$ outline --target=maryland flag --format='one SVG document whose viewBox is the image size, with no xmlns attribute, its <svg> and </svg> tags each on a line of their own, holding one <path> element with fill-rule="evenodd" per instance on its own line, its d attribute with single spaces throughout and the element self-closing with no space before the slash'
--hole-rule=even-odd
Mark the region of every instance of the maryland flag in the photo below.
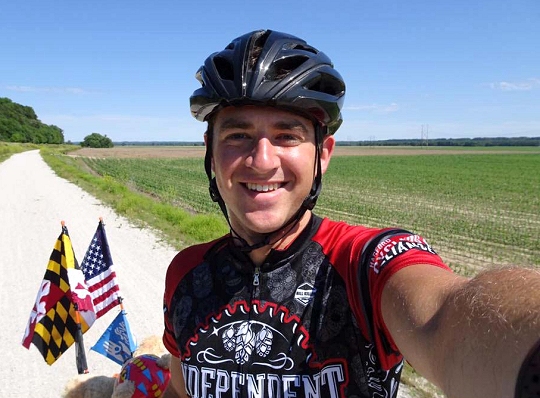
<svg viewBox="0 0 540 398">
<path fill-rule="evenodd" d="M 86 332 L 96 319 L 90 294 L 87 289 L 82 272 L 76 260 L 67 228 L 62 221 L 62 231 L 56 242 L 55 246 L 50 257 L 45 275 L 38 292 L 35 304 L 32 310 L 22 343 L 25 348 L 29 349 L 31 342 L 36 346 L 44 358 L 47 364 L 51 365 L 72 345 L 77 341 L 77 356 L 76 360 L 79 373 L 86 373 L 86 360 L 82 342 L 82 333 Z"/>
</svg>

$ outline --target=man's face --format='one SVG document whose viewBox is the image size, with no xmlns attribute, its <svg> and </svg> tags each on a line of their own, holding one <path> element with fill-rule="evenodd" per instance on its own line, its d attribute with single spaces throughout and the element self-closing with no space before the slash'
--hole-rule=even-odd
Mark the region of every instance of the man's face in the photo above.
<svg viewBox="0 0 540 398">
<path fill-rule="evenodd" d="M 258 240 L 258 236 L 279 229 L 297 212 L 312 186 L 315 170 L 315 156 L 316 152 L 314 127 L 311 121 L 296 114 L 269 107 L 251 106 L 234 107 L 230 106 L 220 111 L 215 117 L 213 128 L 212 168 L 215 174 L 219 191 L 227 207 L 231 225 L 240 235 L 252 243 Z M 321 163 L 323 174 L 326 169 L 334 146 L 334 137 L 326 137 L 323 144 Z"/>
</svg>

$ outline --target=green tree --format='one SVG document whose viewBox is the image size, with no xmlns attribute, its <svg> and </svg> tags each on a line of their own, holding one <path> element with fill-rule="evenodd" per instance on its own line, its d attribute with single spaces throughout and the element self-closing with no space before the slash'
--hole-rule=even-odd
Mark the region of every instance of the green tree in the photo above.
<svg viewBox="0 0 540 398">
<path fill-rule="evenodd" d="M 56 126 L 42 123 L 37 117 L 32 107 L 21 105 L 13 102 L 7 98 L 0 98 L 0 141 L 23 142 L 23 143 L 30 142 L 40 144 L 60 144 L 64 143 L 64 137 L 62 129 Z"/>
<path fill-rule="evenodd" d="M 92 133 L 84 138 L 83 142 L 81 144 L 82 147 L 101 148 L 112 148 L 114 145 L 111 139 L 106 136 L 107 135 L 103 135 L 96 133 Z"/>
</svg>

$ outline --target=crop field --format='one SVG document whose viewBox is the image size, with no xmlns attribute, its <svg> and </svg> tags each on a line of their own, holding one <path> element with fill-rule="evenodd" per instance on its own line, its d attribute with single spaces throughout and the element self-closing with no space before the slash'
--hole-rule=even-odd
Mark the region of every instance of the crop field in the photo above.
<svg viewBox="0 0 540 398">
<path fill-rule="evenodd" d="M 335 158 L 330 170 L 326 176 L 325 195 L 321 196 L 318 211 L 333 218 L 371 226 L 399 226 L 424 235 L 447 262 L 462 273 L 468 273 L 484 266 L 498 264 L 540 265 L 540 155 L 479 155 L 461 154 L 456 155 L 364 157 Z"/>
<path fill-rule="evenodd" d="M 323 190 L 316 208 L 317 214 L 339 220 L 376 227 L 397 226 L 422 234 L 448 263 L 459 273 L 471 274 L 485 267 L 513 264 L 527 266 L 540 266 L 540 150 L 536 148 L 519 150 L 508 148 L 442 150 L 438 148 L 426 149 L 400 148 L 367 148 L 339 148 L 323 180 Z M 219 213 L 218 206 L 209 200 L 206 176 L 204 172 L 202 146 L 186 149 L 167 152 L 157 148 L 116 148 L 116 154 L 111 151 L 77 151 L 88 166 L 97 173 L 122 182 L 131 188 L 196 213 Z"/>
</svg>

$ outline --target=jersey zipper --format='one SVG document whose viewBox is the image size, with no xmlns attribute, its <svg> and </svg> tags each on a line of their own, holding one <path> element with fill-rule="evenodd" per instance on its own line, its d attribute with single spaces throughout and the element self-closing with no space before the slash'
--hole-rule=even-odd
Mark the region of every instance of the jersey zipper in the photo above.
<svg viewBox="0 0 540 398">
<path fill-rule="evenodd" d="M 257 265 L 254 271 L 253 278 L 253 286 L 259 286 L 260 282 L 260 267 L 258 266 Z"/>
</svg>

